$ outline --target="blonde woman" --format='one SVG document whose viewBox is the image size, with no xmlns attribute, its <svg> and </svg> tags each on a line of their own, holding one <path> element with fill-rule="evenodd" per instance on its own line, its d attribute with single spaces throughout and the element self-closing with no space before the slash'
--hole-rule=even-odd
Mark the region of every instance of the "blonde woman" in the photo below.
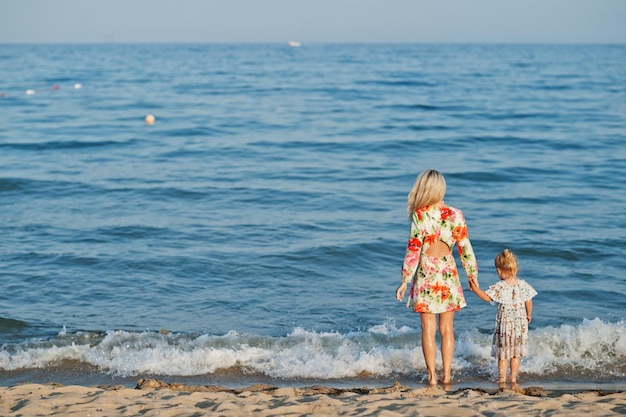
<svg viewBox="0 0 626 417">
<path fill-rule="evenodd" d="M 408 197 L 407 210 L 411 223 L 409 240 L 402 270 L 402 282 L 396 290 L 396 299 L 402 301 L 410 283 L 407 307 L 420 314 L 422 333 L 422 348 L 427 368 L 429 385 L 437 385 L 436 360 L 436 346 L 437 316 L 439 316 L 439 330 L 441 338 L 441 351 L 443 367 L 442 384 L 451 384 L 451 367 L 454 354 L 454 334 L 453 321 L 455 312 L 466 306 L 465 300 L 456 265 L 452 252 L 453 246 L 457 246 L 460 259 L 469 281 L 477 281 L 477 262 L 468 235 L 466 223 L 461 210 L 448 205 L 443 201 L 446 190 L 446 183 L 442 174 L 435 170 L 427 170 L 419 174 Z"/>
</svg>

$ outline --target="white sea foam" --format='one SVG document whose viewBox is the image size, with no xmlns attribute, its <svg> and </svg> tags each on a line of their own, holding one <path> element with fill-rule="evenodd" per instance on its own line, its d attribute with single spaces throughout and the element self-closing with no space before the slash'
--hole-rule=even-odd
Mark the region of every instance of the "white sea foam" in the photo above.
<svg viewBox="0 0 626 417">
<path fill-rule="evenodd" d="M 86 363 L 114 375 L 129 376 L 144 374 L 169 375 L 202 375 L 228 369 L 237 369 L 244 373 L 258 373 L 280 379 L 303 378 L 328 379 L 356 377 L 360 375 L 386 376 L 393 375 L 408 375 L 425 371 L 421 348 L 419 331 L 405 327 L 398 328 L 392 320 L 361 332 L 320 332 L 298 328 L 283 337 L 269 337 L 242 334 L 232 331 L 222 336 L 208 335 L 196 336 L 150 332 L 111 331 L 105 334 L 83 333 L 68 334 L 64 329 L 54 341 L 33 341 L 0 351 L 0 368 L 7 370 L 52 367 L 66 360 Z M 584 321 L 576 326 L 545 327 L 531 331 L 530 354 L 523 362 L 522 371 L 537 377 L 559 374 L 573 377 L 587 373 L 607 377 L 623 377 L 626 370 L 626 327 L 623 321 L 611 323 L 595 319 Z M 491 335 L 474 330 L 457 335 L 454 368 L 455 373 L 465 375 L 495 373 L 495 362 L 490 355 Z"/>
<path fill-rule="evenodd" d="M 623 376 L 625 371 L 624 367 L 626 356 L 626 334 L 624 322 L 612 323 L 607 323 L 597 319 L 585 320 L 578 326 L 564 325 L 558 327 L 549 327 L 538 329 L 531 334 L 533 343 L 526 365 L 530 372 L 539 374 L 558 371 L 564 369 L 569 372 L 568 368 L 612 373 L 617 376 Z"/>
</svg>

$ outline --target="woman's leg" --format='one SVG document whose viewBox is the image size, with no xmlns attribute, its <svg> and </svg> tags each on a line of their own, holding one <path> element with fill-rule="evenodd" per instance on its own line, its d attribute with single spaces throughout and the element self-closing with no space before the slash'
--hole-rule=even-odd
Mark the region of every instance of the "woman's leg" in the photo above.
<svg viewBox="0 0 626 417">
<path fill-rule="evenodd" d="M 435 314 L 425 313 L 421 313 L 422 341 L 422 347 L 428 373 L 428 381 L 429 385 L 435 385 L 437 382 L 436 367 L 436 342 L 435 338 L 436 334 L 437 322 Z"/>
<path fill-rule="evenodd" d="M 439 329 L 441 337 L 441 347 L 443 367 L 443 374 L 442 383 L 447 384 L 451 383 L 451 370 L 454 353 L 455 344 L 454 335 L 453 318 L 454 320 L 454 312 L 446 312 L 440 314 L 439 321 Z"/>
</svg>

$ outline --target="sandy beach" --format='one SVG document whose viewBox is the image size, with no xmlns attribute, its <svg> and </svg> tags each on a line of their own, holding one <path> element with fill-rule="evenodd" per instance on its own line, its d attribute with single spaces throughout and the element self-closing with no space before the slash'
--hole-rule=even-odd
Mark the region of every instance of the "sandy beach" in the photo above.
<svg viewBox="0 0 626 417">
<path fill-rule="evenodd" d="M 389 387 L 341 389 L 324 386 L 293 388 L 258 385 L 237 389 L 215 386 L 185 385 L 154 380 L 139 380 L 135 388 L 120 386 L 63 386 L 56 384 L 22 384 L 9 387 L 0 387 L 0 415 L 5 416 L 190 416 L 436 416 L 587 416 L 592 417 L 626 415 L 626 391 L 605 391 L 557 392 L 537 387 L 508 387 L 489 391 L 477 388 L 468 388 L 449 391 L 440 386 L 413 388 L 396 383 Z"/>
</svg>

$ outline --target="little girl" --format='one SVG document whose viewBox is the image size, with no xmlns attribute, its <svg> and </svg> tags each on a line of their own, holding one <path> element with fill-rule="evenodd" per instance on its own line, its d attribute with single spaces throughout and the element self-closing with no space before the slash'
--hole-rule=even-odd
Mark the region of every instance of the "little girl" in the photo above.
<svg viewBox="0 0 626 417">
<path fill-rule="evenodd" d="M 515 256 L 510 250 L 506 249 L 495 257 L 495 265 L 500 281 L 490 287 L 485 291 L 481 290 L 475 280 L 470 280 L 470 289 L 481 299 L 488 302 L 496 302 L 498 306 L 492 346 L 492 355 L 498 359 L 499 383 L 506 382 L 507 368 L 510 368 L 510 382 L 515 385 L 520 363 L 520 358 L 528 355 L 528 324 L 531 320 L 532 310 L 532 299 L 537 293 L 530 285 L 523 280 L 517 278 L 518 264 Z"/>
</svg>

